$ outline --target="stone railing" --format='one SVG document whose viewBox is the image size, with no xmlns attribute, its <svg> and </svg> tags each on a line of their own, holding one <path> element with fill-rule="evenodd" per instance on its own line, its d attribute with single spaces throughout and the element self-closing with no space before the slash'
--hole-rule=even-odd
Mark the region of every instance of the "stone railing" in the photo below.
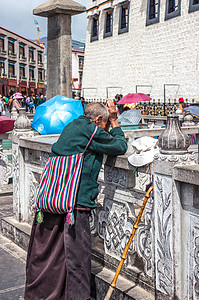
<svg viewBox="0 0 199 300">
<path fill-rule="evenodd" d="M 98 179 L 100 192 L 96 202 L 98 207 L 92 212 L 90 222 L 92 233 L 92 259 L 109 269 L 115 270 L 130 235 L 144 198 L 146 191 L 146 186 L 153 178 L 154 192 L 148 201 L 136 234 L 128 252 L 128 256 L 121 273 L 125 277 L 145 288 L 153 294 L 155 299 L 188 299 L 194 299 L 199 300 L 198 280 L 199 210 L 198 199 L 199 183 L 198 179 L 199 171 L 196 155 L 186 151 L 182 152 L 173 151 L 169 153 L 156 155 L 152 168 L 144 167 L 137 169 L 128 163 L 128 153 L 120 157 L 105 157 Z M 45 163 L 50 153 L 52 144 L 58 139 L 58 135 L 46 136 L 34 136 L 34 132 L 13 132 L 13 194 L 14 224 L 32 224 L 35 211 L 35 199 L 41 173 Z M 130 151 L 130 146 L 133 139 L 143 136 L 159 136 L 163 129 L 155 129 L 147 131 L 145 129 L 125 132 Z M 15 232 L 9 224 L 10 220 L 3 219 L 2 226 L 4 234 L 10 236 Z M 191 134 L 198 134 L 198 127 L 183 128 L 184 132 Z M 12 239 L 19 244 L 20 239 L 19 235 Z M 17 225 L 21 232 L 21 225 Z"/>
</svg>

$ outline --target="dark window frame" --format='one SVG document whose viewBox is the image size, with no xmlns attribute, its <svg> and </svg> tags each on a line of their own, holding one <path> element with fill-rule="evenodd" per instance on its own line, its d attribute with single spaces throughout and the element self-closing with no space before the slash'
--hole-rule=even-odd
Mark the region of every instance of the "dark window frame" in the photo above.
<svg viewBox="0 0 199 300">
<path fill-rule="evenodd" d="M 159 23 L 160 11 L 160 0 L 157 0 L 157 4 L 154 4 L 158 6 L 158 8 L 157 17 L 151 18 L 150 20 L 149 16 L 150 12 L 150 6 L 151 8 L 150 4 L 151 0 L 148 0 L 147 5 L 147 11 L 146 26 L 147 26 L 157 23 Z"/>
<path fill-rule="evenodd" d="M 98 40 L 99 32 L 99 15 L 96 15 L 92 17 L 91 26 L 91 42 Z M 94 24 L 95 20 L 97 23 L 97 27 L 96 25 L 97 30 L 97 34 L 96 35 L 92 35 L 94 34 Z"/>
<path fill-rule="evenodd" d="M 171 0 L 167 0 L 166 1 L 166 5 L 165 16 L 165 20 L 169 20 L 170 19 L 181 15 L 181 0 L 178 0 L 178 9 L 176 11 L 170 12 L 169 11 L 169 4 Z M 172 0 L 173 1 L 175 0 Z"/>
<path fill-rule="evenodd" d="M 190 0 L 189 3 L 189 13 L 195 12 L 195 11 L 199 10 L 199 3 L 197 4 L 193 4 L 194 2 L 194 0 Z"/>
<path fill-rule="evenodd" d="M 119 27 L 118 34 L 122 34 L 128 32 L 129 30 L 129 16 L 130 6 L 130 2 L 126 2 L 128 3 L 123 3 L 120 5 L 119 20 Z M 122 14 L 124 6 L 125 6 L 128 5 L 128 7 L 124 9 L 127 9 L 128 13 L 127 20 L 127 26 L 123 28 L 122 27 L 122 20 L 123 16 Z"/>
<path fill-rule="evenodd" d="M 111 37 L 113 32 L 113 9 L 109 10 L 105 12 L 105 16 L 104 31 L 104 38 Z M 108 16 L 111 16 L 111 18 L 110 31 L 107 32 L 107 26 Z M 111 15 L 110 13 L 111 11 Z"/>
</svg>

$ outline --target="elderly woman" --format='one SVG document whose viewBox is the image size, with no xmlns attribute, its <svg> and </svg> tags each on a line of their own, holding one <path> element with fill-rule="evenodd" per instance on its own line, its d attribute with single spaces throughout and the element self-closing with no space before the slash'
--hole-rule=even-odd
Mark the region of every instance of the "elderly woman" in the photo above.
<svg viewBox="0 0 199 300">
<path fill-rule="evenodd" d="M 90 298 L 91 258 L 91 235 L 89 221 L 90 211 L 96 207 L 95 200 L 98 194 L 98 185 L 97 180 L 101 167 L 103 158 L 103 154 L 114 156 L 121 155 L 125 153 L 127 149 L 127 144 L 123 133 L 118 124 L 116 108 L 112 101 L 108 101 L 107 107 L 100 103 L 90 103 L 85 107 L 84 115 L 70 123 L 65 127 L 57 142 L 52 147 L 51 156 L 70 156 L 84 151 L 97 125 L 97 130 L 88 148 L 85 153 L 82 171 L 76 201 L 76 206 L 74 211 L 75 223 L 71 226 L 66 221 L 66 215 L 46 213 L 44 211 L 44 222 L 40 224 L 36 222 L 36 216 L 33 224 L 29 247 L 27 261 L 27 277 L 25 291 L 25 299 L 28 300 L 85 300 Z M 112 129 L 108 132 L 110 124 Z"/>
</svg>

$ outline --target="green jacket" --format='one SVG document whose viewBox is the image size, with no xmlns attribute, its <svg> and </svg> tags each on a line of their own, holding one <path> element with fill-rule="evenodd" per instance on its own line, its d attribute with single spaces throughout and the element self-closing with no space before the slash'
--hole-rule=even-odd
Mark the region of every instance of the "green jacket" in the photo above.
<svg viewBox="0 0 199 300">
<path fill-rule="evenodd" d="M 103 159 L 103 154 L 111 156 L 115 156 L 124 154 L 127 150 L 127 145 L 125 137 L 123 132 L 120 127 L 115 127 L 108 133 L 102 129 L 103 128 L 98 127 L 93 139 L 86 152 L 85 152 L 81 177 L 76 202 L 79 205 L 86 206 L 92 208 L 96 208 L 95 200 L 99 192 L 98 187 L 97 179 L 100 171 Z M 64 129 L 57 142 L 53 144 L 51 154 L 51 156 L 68 156 L 79 153 L 83 152 L 94 130 L 96 125 L 90 121 L 87 117 L 81 115 L 80 117 L 67 125 Z"/>
</svg>

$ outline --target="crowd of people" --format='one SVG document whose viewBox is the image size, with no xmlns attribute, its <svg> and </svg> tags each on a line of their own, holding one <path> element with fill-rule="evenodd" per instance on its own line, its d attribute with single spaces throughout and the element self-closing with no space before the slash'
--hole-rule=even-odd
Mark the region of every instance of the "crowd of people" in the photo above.
<svg viewBox="0 0 199 300">
<path fill-rule="evenodd" d="M 20 93 L 16 93 L 11 96 L 4 96 L 0 95 L 0 116 L 3 115 L 5 115 L 6 110 L 7 111 L 11 113 L 12 108 L 15 107 L 18 113 L 20 108 L 26 108 L 26 112 L 29 113 L 34 113 L 36 107 L 40 105 L 46 101 L 46 97 L 41 94 L 40 94 L 32 95 L 34 94 L 28 95 L 23 95 Z"/>
</svg>

